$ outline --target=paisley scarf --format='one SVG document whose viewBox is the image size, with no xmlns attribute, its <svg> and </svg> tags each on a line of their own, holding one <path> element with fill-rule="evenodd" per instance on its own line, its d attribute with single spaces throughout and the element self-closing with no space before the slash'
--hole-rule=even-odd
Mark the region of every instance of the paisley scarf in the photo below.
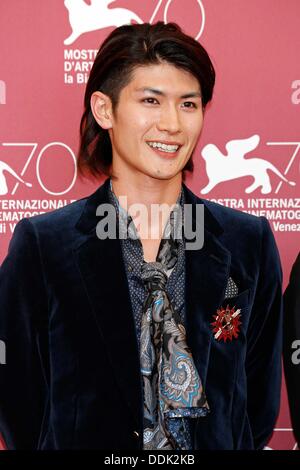
<svg viewBox="0 0 300 470">
<path fill-rule="evenodd" d="M 147 293 L 143 308 L 141 339 L 141 368 L 144 390 L 144 450 L 161 449 L 171 449 L 192 450 L 192 443 L 189 428 L 190 419 L 206 416 L 210 412 L 200 377 L 193 360 L 191 352 L 186 341 L 186 332 L 179 315 L 173 305 L 166 290 L 166 283 L 177 262 L 178 254 L 178 241 L 173 237 L 174 231 L 174 209 L 167 223 L 155 262 L 142 262 L 141 275 L 146 287 Z"/>
</svg>

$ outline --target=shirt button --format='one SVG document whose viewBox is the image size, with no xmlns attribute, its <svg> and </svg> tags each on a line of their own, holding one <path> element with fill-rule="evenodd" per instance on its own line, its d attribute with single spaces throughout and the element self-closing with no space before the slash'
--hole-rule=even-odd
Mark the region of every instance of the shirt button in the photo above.
<svg viewBox="0 0 300 470">
<path fill-rule="evenodd" d="M 131 265 L 128 265 L 128 271 L 131 272 L 132 272 L 133 269 Z"/>
<path fill-rule="evenodd" d="M 135 438 L 139 438 L 139 433 L 136 431 L 134 431 L 133 434 Z"/>
</svg>

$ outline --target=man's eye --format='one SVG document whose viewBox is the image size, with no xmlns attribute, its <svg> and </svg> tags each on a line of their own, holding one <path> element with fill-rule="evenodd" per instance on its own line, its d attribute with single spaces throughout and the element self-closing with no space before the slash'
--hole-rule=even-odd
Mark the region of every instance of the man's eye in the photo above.
<svg viewBox="0 0 300 470">
<path fill-rule="evenodd" d="M 155 102 L 159 102 L 154 98 L 146 98 L 142 100 L 142 102 L 146 102 L 152 104 Z"/>
<path fill-rule="evenodd" d="M 196 103 L 192 102 L 185 102 L 182 104 L 186 105 L 183 107 L 192 108 L 197 108 L 197 107 Z M 186 106 L 187 104 L 189 106 Z"/>
<path fill-rule="evenodd" d="M 142 101 L 142 102 L 150 104 L 154 104 L 159 103 L 157 99 L 152 97 L 148 97 L 150 98 L 144 98 Z M 197 108 L 197 107 L 196 103 L 192 102 L 184 102 L 183 104 L 185 108 Z"/>
</svg>

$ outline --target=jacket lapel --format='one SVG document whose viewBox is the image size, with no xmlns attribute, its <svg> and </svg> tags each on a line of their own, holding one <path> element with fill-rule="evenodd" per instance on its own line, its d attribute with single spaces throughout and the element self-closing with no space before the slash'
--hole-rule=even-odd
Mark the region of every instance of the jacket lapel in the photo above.
<svg viewBox="0 0 300 470">
<path fill-rule="evenodd" d="M 186 250 L 186 278 L 185 289 L 186 323 L 187 341 L 192 351 L 195 364 L 205 387 L 209 360 L 210 348 L 213 335 L 212 334 L 211 322 L 213 321 L 213 315 L 222 302 L 224 295 L 230 270 L 231 255 L 229 251 L 222 245 L 218 239 L 223 230 L 219 223 L 213 216 L 207 207 L 204 200 L 197 197 L 184 185 L 185 199 L 185 204 L 192 204 L 193 210 L 193 231 L 200 222 L 196 220 L 195 213 L 195 208 L 196 204 L 204 203 L 204 246 L 199 250 Z"/>
<path fill-rule="evenodd" d="M 102 341 L 105 343 L 111 367 L 120 390 L 120 394 L 124 399 L 136 419 L 136 425 L 139 430 L 142 421 L 142 384 L 140 370 L 139 356 L 136 333 L 125 269 L 122 257 L 121 245 L 119 239 L 112 239 L 98 240 L 95 230 L 100 218 L 95 215 L 98 205 L 109 202 L 107 193 L 109 181 L 108 179 L 88 200 L 82 215 L 77 225 L 78 229 L 87 233 L 84 241 L 74 250 L 77 262 L 92 308 Z"/>
</svg>

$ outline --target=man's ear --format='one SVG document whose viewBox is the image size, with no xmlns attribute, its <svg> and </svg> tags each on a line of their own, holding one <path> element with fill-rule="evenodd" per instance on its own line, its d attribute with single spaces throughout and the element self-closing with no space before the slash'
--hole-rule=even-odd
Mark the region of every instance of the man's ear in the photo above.
<svg viewBox="0 0 300 470">
<path fill-rule="evenodd" d="M 90 101 L 91 110 L 95 119 L 101 128 L 108 130 L 112 127 L 112 119 L 113 115 L 112 110 L 112 105 L 110 97 L 99 91 L 97 91 L 92 94 Z"/>
</svg>

